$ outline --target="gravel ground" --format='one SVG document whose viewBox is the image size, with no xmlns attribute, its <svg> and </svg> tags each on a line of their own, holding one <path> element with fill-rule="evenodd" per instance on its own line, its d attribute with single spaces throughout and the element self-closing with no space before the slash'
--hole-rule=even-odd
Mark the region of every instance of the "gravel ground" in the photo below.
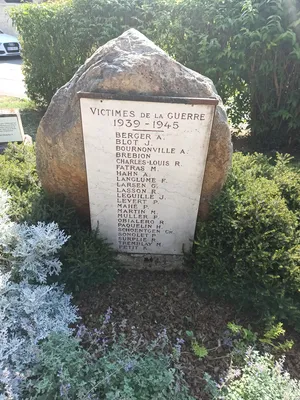
<svg viewBox="0 0 300 400">
<path fill-rule="evenodd" d="M 142 271 L 124 271 L 120 272 L 115 282 L 103 288 L 97 287 L 90 291 L 81 293 L 77 301 L 84 322 L 88 327 L 93 328 L 99 326 L 99 319 L 106 311 L 108 307 L 112 307 L 114 322 L 120 322 L 126 318 L 128 327 L 134 326 L 149 340 L 154 339 L 157 333 L 166 328 L 170 338 L 175 343 L 177 338 L 182 338 L 186 341 L 182 350 L 182 363 L 186 378 L 196 399 L 209 399 L 204 389 L 203 373 L 207 372 L 216 378 L 225 373 L 229 365 L 230 361 L 228 350 L 222 346 L 222 342 L 227 323 L 231 321 L 240 322 L 244 327 L 250 321 L 251 317 L 245 316 L 241 321 L 237 319 L 237 314 L 233 306 L 201 297 L 194 292 L 191 278 L 187 273 L 181 272 L 166 273 Z M 288 339 L 292 338 L 296 343 L 292 350 L 287 356 L 286 364 L 293 376 L 300 378 L 300 343 L 298 334 L 292 331 L 287 334 Z M 192 330 L 199 344 L 204 344 L 207 349 L 211 349 L 208 356 L 201 360 L 193 354 L 186 332 Z"/>
</svg>

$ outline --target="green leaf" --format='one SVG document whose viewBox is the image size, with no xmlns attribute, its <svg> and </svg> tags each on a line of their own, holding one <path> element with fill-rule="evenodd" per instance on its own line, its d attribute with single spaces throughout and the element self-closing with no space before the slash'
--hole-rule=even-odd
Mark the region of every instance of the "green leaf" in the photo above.
<svg viewBox="0 0 300 400">
<path fill-rule="evenodd" d="M 197 341 L 193 341 L 192 344 L 192 348 L 194 353 L 197 357 L 201 359 L 207 356 L 208 355 L 208 351 L 204 345 L 200 346 Z"/>
</svg>

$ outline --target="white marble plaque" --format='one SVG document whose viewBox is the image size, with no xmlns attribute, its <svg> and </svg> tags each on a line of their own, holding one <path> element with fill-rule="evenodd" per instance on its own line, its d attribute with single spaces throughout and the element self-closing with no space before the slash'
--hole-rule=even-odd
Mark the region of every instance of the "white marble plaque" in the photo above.
<svg viewBox="0 0 300 400">
<path fill-rule="evenodd" d="M 179 254 L 189 250 L 193 242 L 208 147 L 215 108 L 217 100 L 203 99 L 203 105 L 199 98 L 195 104 L 186 104 L 148 101 L 142 100 L 121 100 L 85 97 L 89 94 L 80 94 L 82 122 L 92 229 L 99 228 L 100 234 L 108 239 L 117 251 L 126 253 Z"/>
<path fill-rule="evenodd" d="M 24 136 L 23 131 L 21 120 L 18 110 L 0 110 L 0 143 L 14 142 L 23 141 Z"/>
</svg>

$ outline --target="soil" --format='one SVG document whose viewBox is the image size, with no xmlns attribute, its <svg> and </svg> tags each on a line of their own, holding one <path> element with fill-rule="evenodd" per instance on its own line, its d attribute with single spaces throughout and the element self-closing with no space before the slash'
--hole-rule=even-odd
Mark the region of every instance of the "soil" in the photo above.
<svg viewBox="0 0 300 400">
<path fill-rule="evenodd" d="M 228 370 L 230 360 L 229 349 L 223 345 L 224 334 L 228 322 L 240 322 L 245 326 L 249 320 L 247 316 L 241 322 L 237 317 L 236 309 L 231 305 L 198 296 L 193 289 L 193 283 L 190 276 L 187 272 L 158 272 L 121 270 L 115 282 L 105 287 L 98 287 L 93 290 L 81 293 L 77 301 L 84 324 L 91 328 L 99 326 L 99 320 L 110 306 L 113 311 L 113 319 L 116 323 L 126 319 L 128 327 L 134 326 L 148 341 L 153 339 L 166 327 L 169 338 L 175 343 L 177 338 L 182 338 L 186 341 L 182 349 L 181 361 L 186 380 L 191 388 L 191 394 L 197 399 L 209 399 L 205 391 L 204 371 L 210 374 L 217 379 Z M 292 350 L 287 356 L 286 365 L 291 371 L 293 376 L 300 378 L 300 346 L 299 335 L 291 331 L 286 338 L 292 338 L 296 343 Z M 202 359 L 194 355 L 186 331 L 192 331 L 199 344 L 209 349 L 209 355 Z"/>
</svg>

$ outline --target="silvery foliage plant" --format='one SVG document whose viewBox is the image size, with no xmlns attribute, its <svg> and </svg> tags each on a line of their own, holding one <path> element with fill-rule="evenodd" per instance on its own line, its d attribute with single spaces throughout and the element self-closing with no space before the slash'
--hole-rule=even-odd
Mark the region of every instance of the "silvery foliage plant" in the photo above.
<svg viewBox="0 0 300 400">
<path fill-rule="evenodd" d="M 14 231 L 15 235 L 11 247 L 12 265 L 13 269 L 17 271 L 21 278 L 27 281 L 32 280 L 42 283 L 46 283 L 47 277 L 49 275 L 58 275 L 61 270 L 61 262 L 54 256 L 68 238 L 62 231 L 59 231 L 57 224 L 53 223 L 47 224 L 38 222 L 37 226 L 29 226 L 26 224 L 14 225 Z"/>
<path fill-rule="evenodd" d="M 204 374 L 204 377 L 207 382 L 207 390 L 212 396 L 212 400 L 300 400 L 300 380 L 292 379 L 289 373 L 283 369 L 284 357 L 277 361 L 273 355 L 267 353 L 261 354 L 257 351 L 250 348 L 246 351 L 244 358 L 245 364 L 240 368 L 230 367 L 225 379 L 221 379 L 219 384 L 215 382 L 208 374 Z"/>
<path fill-rule="evenodd" d="M 5 191 L 0 190 L 0 400 L 22 399 L 22 384 L 30 374 L 35 361 L 38 343 L 52 332 L 71 334 L 71 329 L 67 326 L 77 320 L 77 309 L 70 304 L 71 296 L 64 294 L 63 287 L 56 285 L 47 285 L 46 280 L 48 275 L 58 275 L 61 269 L 61 264 L 56 256 L 57 252 L 68 239 L 55 223 L 48 224 L 40 223 L 35 226 L 13 223 L 8 216 L 8 197 Z"/>
</svg>

